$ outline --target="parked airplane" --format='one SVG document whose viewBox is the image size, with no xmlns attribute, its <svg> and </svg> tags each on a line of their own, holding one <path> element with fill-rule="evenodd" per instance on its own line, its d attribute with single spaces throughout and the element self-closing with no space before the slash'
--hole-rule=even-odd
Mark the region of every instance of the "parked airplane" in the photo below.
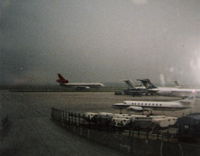
<svg viewBox="0 0 200 156">
<path fill-rule="evenodd" d="M 173 101 L 140 101 L 125 101 L 122 103 L 117 103 L 112 105 L 114 109 L 115 108 L 122 109 L 127 109 L 135 111 L 155 110 L 167 110 L 165 111 L 172 110 L 178 110 L 187 109 L 191 108 L 192 105 L 195 101 L 195 97 L 193 96 L 181 100 Z"/>
<path fill-rule="evenodd" d="M 129 90 L 130 89 L 146 89 L 146 87 L 142 85 L 134 86 L 132 82 L 130 81 L 132 80 L 124 80 L 124 81 L 127 85 Z"/>
<path fill-rule="evenodd" d="M 148 94 L 149 91 L 144 87 L 142 86 L 134 86 L 132 82 L 129 80 L 124 80 L 125 84 L 126 83 L 128 87 L 129 88 L 123 91 L 125 95 L 130 95 L 134 96 L 137 95 L 138 96 L 139 95 L 140 96 Z"/>
<path fill-rule="evenodd" d="M 182 97 L 194 95 L 197 96 L 199 96 L 200 92 L 200 89 L 191 89 L 187 88 L 173 87 L 158 87 L 153 84 L 149 79 L 138 79 L 138 81 L 140 81 L 146 88 L 148 90 L 155 94 L 159 95 L 168 96 L 182 96 Z"/>
<path fill-rule="evenodd" d="M 98 88 L 102 87 L 105 85 L 102 83 L 69 83 L 69 81 L 62 76 L 62 75 L 58 73 L 57 76 L 58 74 L 58 79 L 56 80 L 60 85 L 68 87 L 75 87 L 77 89 L 83 89 Z"/>
<path fill-rule="evenodd" d="M 122 91 L 116 91 L 115 94 L 117 95 L 121 95 L 125 94 L 126 95 L 139 96 L 148 95 L 152 94 L 150 90 L 147 90 L 145 86 L 140 86 L 142 85 L 138 86 L 134 86 L 134 84 L 129 80 L 125 80 L 123 81 L 127 84 L 128 88 Z"/>
</svg>

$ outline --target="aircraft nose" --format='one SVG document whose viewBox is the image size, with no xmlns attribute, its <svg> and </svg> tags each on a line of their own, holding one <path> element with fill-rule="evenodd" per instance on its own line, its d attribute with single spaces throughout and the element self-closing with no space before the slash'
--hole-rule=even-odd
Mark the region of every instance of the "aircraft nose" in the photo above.
<svg viewBox="0 0 200 156">
<path fill-rule="evenodd" d="M 115 107 L 122 106 L 125 104 L 123 103 L 116 103 L 111 106 Z"/>
</svg>

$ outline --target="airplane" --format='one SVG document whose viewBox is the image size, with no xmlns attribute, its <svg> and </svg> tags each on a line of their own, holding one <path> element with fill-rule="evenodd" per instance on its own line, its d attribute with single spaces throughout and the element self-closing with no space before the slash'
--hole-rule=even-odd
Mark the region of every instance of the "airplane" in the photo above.
<svg viewBox="0 0 200 156">
<path fill-rule="evenodd" d="M 62 86 L 71 87 L 75 87 L 75 88 L 80 90 L 83 89 L 97 88 L 104 87 L 104 84 L 102 83 L 69 83 L 69 80 L 65 79 L 60 73 L 56 74 L 58 75 L 58 79 L 56 81 Z"/>
<path fill-rule="evenodd" d="M 142 85 L 134 86 L 132 82 L 130 81 L 132 80 L 124 80 L 124 81 L 127 85 L 129 90 L 130 89 L 146 89 L 146 87 Z"/>
<path fill-rule="evenodd" d="M 147 90 L 152 92 L 155 95 L 169 96 L 173 96 L 184 97 L 193 95 L 197 96 L 198 94 L 198 97 L 200 93 L 200 89 L 193 89 L 177 87 L 158 87 L 153 84 L 149 79 L 136 79 L 139 81 L 145 86 Z"/>
<path fill-rule="evenodd" d="M 151 94 L 151 91 L 146 89 L 146 87 L 144 86 L 139 85 L 141 86 L 134 86 L 132 82 L 129 80 L 125 80 L 123 81 L 127 84 L 128 88 L 129 89 L 123 90 L 123 94 L 128 95 L 136 96 L 149 95 Z"/>
<path fill-rule="evenodd" d="M 187 98 L 175 101 L 130 101 L 125 101 L 122 103 L 117 103 L 112 105 L 113 108 L 124 109 L 126 109 L 134 111 L 143 112 L 141 111 L 158 110 L 162 110 L 167 111 L 188 109 L 191 108 L 195 101 L 195 97 L 193 96 L 189 97 L 187 97 Z"/>
</svg>

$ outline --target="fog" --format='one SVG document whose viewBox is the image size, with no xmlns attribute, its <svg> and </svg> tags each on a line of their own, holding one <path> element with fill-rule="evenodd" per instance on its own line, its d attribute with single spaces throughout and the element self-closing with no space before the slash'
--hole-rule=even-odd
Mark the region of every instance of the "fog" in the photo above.
<svg viewBox="0 0 200 156">
<path fill-rule="evenodd" d="M 200 30 L 200 14 L 199 12 L 200 0 L 169 0 L 165 1 L 161 0 L 33 0 L 0 0 L 0 84 L 54 84 L 57 72 L 61 73 L 71 81 L 88 82 L 105 82 L 112 81 L 119 82 L 124 79 L 150 78 L 153 82 L 162 83 L 177 80 L 184 84 L 200 84 Z"/>
</svg>

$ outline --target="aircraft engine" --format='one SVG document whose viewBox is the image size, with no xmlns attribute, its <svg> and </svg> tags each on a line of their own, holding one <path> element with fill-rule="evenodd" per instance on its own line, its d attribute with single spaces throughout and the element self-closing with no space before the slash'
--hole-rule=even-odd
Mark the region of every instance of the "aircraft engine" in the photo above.
<svg viewBox="0 0 200 156">
<path fill-rule="evenodd" d="M 143 108 L 142 107 L 134 106 L 130 106 L 126 109 L 133 111 L 143 111 Z"/>
</svg>

